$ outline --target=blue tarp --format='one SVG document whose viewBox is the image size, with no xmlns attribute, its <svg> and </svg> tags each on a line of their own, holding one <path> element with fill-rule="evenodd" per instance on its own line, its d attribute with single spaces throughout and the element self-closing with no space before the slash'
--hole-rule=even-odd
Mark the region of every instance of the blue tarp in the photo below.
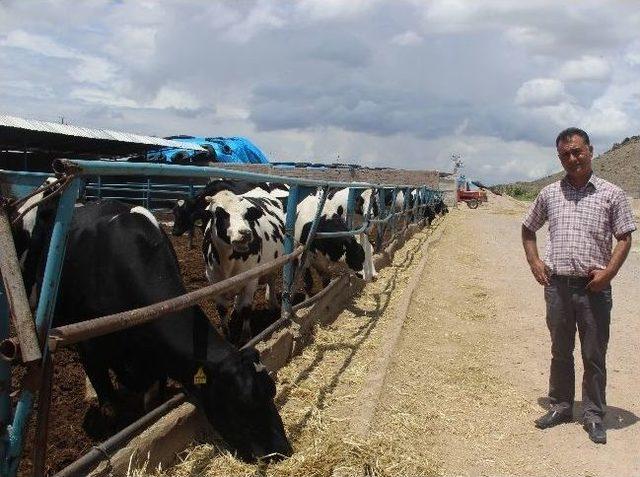
<svg viewBox="0 0 640 477">
<path fill-rule="evenodd" d="M 185 163 L 202 162 L 208 161 L 226 163 L 253 163 L 262 164 L 269 163 L 269 161 L 259 148 L 246 138 L 242 137 L 205 137 L 183 136 L 172 136 L 165 139 L 174 139 L 186 142 L 193 142 L 207 149 L 207 153 L 176 148 L 164 148 L 147 153 L 147 160 L 151 162 Z"/>
</svg>

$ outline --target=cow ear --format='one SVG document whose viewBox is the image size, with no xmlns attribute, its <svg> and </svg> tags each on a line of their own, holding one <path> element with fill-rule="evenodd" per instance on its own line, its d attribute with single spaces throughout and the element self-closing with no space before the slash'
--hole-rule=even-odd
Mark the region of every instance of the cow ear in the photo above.
<svg viewBox="0 0 640 477">
<path fill-rule="evenodd" d="M 183 207 L 185 203 L 186 202 L 182 199 L 180 199 L 177 201 L 177 205 L 180 207 Z"/>
<path fill-rule="evenodd" d="M 205 196 L 205 201 L 210 202 L 208 203 L 213 203 L 214 201 L 214 197 L 212 196 Z"/>
</svg>

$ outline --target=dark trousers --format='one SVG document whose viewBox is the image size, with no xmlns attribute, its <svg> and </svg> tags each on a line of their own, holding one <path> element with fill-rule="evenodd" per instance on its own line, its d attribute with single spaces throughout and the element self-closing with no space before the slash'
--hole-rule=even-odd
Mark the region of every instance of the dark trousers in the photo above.
<svg viewBox="0 0 640 477">
<path fill-rule="evenodd" d="M 585 421 L 601 421 L 605 413 L 606 399 L 605 393 L 606 381 L 606 354 L 609 337 L 610 315 L 612 304 L 611 287 L 595 294 L 584 289 L 588 279 L 579 277 L 552 276 L 550 285 L 545 287 L 545 297 L 547 313 L 546 319 L 551 338 L 551 345 L 552 356 L 549 383 L 549 396 L 552 408 L 564 412 L 571 413 L 575 395 L 575 375 L 573 354 L 575 342 L 576 326 L 579 334 L 584 371 L 582 386 L 583 414 Z"/>
</svg>

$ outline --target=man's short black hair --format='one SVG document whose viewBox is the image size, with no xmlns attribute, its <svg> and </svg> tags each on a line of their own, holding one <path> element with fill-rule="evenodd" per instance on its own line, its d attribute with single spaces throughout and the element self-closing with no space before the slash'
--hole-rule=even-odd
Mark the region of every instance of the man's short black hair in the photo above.
<svg viewBox="0 0 640 477">
<path fill-rule="evenodd" d="M 584 141 L 586 145 L 590 145 L 590 140 L 588 134 L 583 130 L 575 127 L 571 127 L 564 130 L 559 133 L 556 139 L 556 148 L 560 142 L 569 140 L 572 136 L 577 135 L 581 137 Z"/>
</svg>

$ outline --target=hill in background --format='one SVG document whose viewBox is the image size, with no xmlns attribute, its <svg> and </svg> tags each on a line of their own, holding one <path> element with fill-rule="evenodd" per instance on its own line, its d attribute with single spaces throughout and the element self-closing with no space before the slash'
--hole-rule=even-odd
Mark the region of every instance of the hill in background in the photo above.
<svg viewBox="0 0 640 477">
<path fill-rule="evenodd" d="M 619 143 L 614 144 L 611 149 L 593 159 L 592 166 L 596 175 L 621 187 L 630 196 L 640 199 L 640 136 L 632 136 Z M 524 182 L 517 182 L 510 184 L 502 184 L 494 186 L 490 189 L 506 193 L 515 197 L 525 199 L 533 199 L 543 187 L 563 177 L 565 172 L 560 172 L 534 181 Z"/>
</svg>

